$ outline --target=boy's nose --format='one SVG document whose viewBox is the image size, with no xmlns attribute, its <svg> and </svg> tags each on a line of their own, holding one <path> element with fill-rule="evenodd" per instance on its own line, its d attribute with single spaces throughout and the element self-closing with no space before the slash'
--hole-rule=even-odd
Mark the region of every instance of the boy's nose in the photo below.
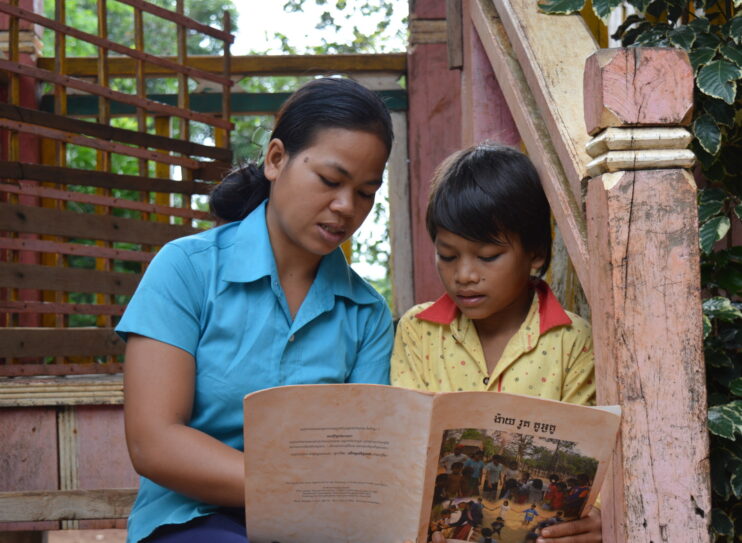
<svg viewBox="0 0 742 543">
<path fill-rule="evenodd" d="M 479 282 L 479 274 L 475 266 L 465 262 L 462 262 L 460 266 L 457 267 L 455 280 L 460 284 L 468 284 L 475 283 Z"/>
</svg>

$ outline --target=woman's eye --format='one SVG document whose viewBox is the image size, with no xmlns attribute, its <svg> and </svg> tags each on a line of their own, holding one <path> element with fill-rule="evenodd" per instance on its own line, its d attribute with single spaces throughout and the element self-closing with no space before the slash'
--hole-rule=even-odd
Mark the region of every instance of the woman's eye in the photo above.
<svg viewBox="0 0 742 543">
<path fill-rule="evenodd" d="M 455 257 L 453 256 L 448 256 L 438 253 L 437 256 L 438 259 L 445 262 L 449 262 L 453 261 Z"/>
<path fill-rule="evenodd" d="M 498 254 L 497 255 L 487 256 L 480 256 L 479 259 L 485 262 L 491 262 L 496 260 L 502 255 Z"/>
<path fill-rule="evenodd" d="M 373 193 L 367 193 L 362 191 L 358 191 L 358 193 L 360 197 L 365 199 L 372 200 L 375 198 L 375 192 Z"/>
<path fill-rule="evenodd" d="M 334 188 L 339 186 L 339 183 L 330 181 L 330 180 L 326 178 L 321 175 L 318 175 L 319 179 L 323 182 L 322 183 L 329 187 Z"/>
</svg>

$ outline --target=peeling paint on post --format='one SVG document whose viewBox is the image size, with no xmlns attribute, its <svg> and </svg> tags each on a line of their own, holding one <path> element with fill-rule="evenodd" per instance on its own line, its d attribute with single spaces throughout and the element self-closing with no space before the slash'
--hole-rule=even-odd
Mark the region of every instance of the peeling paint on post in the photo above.
<svg viewBox="0 0 742 543">
<path fill-rule="evenodd" d="M 710 496 L 708 472 L 708 437 L 706 427 L 706 394 L 703 356 L 696 190 L 692 174 L 682 167 L 667 167 L 605 173 L 589 180 L 586 203 L 590 265 L 592 322 L 595 344 L 599 404 L 621 404 L 625 416 L 611 475 L 602 493 L 605 542 L 653 542 L 709 541 Z M 692 106 L 693 76 L 684 53 L 675 50 L 638 49 L 600 50 L 588 59 L 585 72 L 585 117 L 588 132 L 597 135 L 608 127 L 677 126 L 689 123 Z M 641 168 L 653 168 L 648 161 Z"/>
</svg>

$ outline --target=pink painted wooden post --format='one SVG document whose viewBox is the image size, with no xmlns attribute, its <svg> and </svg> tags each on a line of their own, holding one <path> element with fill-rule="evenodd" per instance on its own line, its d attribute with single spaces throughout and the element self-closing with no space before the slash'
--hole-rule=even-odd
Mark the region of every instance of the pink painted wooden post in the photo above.
<svg viewBox="0 0 742 543">
<path fill-rule="evenodd" d="M 445 27 L 445 0 L 418 0 L 411 3 L 410 20 L 411 33 L 408 58 L 409 125 L 408 136 L 410 175 L 410 204 L 413 252 L 414 302 L 418 303 L 436 298 L 443 292 L 434 265 L 434 251 L 425 227 L 425 215 L 430 183 L 435 167 L 447 156 L 460 147 L 461 112 L 460 107 L 460 70 L 448 70 L 448 56 Z"/>
<path fill-rule="evenodd" d="M 597 158 L 591 165 L 586 199 L 592 319 L 595 344 L 599 404 L 621 404 L 623 411 L 622 431 L 609 480 L 602 493 L 605 542 L 707 542 L 710 510 L 706 408 L 699 271 L 699 256 L 695 182 L 688 168 L 687 136 L 679 137 L 678 127 L 689 123 L 692 106 L 693 76 L 684 51 L 657 49 L 615 49 L 598 51 L 587 60 L 584 77 L 585 117 L 588 133 L 596 136 L 588 147 Z"/>
<path fill-rule="evenodd" d="M 488 140 L 505 145 L 516 147 L 520 145 L 521 138 L 497 80 L 480 38 L 471 20 L 469 1 L 464 0 L 463 15 L 463 23 L 464 59 L 461 85 L 462 115 L 462 146 L 468 146 Z"/>
</svg>

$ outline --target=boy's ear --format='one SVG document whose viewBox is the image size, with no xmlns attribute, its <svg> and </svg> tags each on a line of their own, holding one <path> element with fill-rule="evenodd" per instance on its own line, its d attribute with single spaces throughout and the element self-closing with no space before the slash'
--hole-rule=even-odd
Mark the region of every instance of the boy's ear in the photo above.
<svg viewBox="0 0 742 543">
<path fill-rule="evenodd" d="M 287 154 L 283 143 L 280 139 L 274 138 L 269 142 L 264 161 L 264 176 L 270 181 L 275 181 L 288 160 L 288 154 Z"/>
<path fill-rule="evenodd" d="M 544 255 L 538 254 L 534 254 L 531 261 L 531 270 L 538 270 L 544 265 L 545 261 L 546 260 Z"/>
</svg>

